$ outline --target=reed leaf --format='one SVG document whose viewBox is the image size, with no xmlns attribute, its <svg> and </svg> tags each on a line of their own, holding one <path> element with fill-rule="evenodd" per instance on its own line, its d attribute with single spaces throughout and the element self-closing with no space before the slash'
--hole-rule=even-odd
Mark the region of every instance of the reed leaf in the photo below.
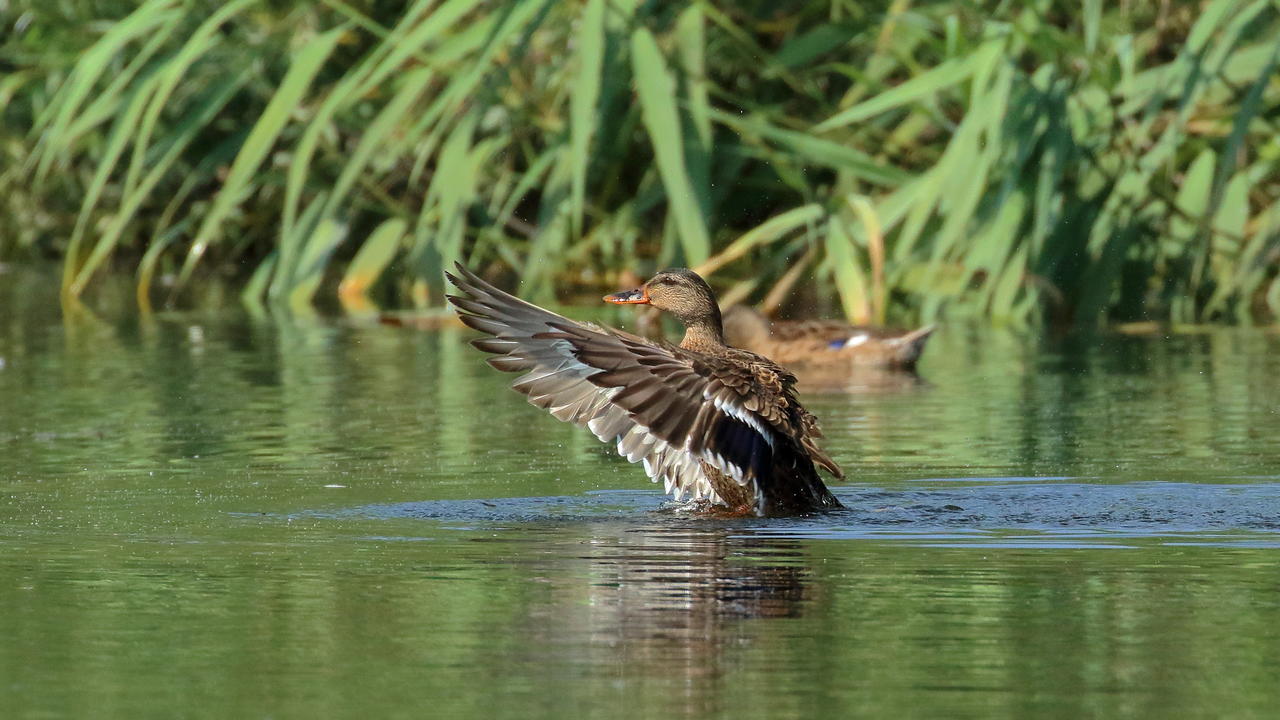
<svg viewBox="0 0 1280 720">
<path fill-rule="evenodd" d="M 648 30 L 638 29 L 632 35 L 631 48 L 636 87 L 646 128 L 683 248 L 686 262 L 693 265 L 703 262 L 710 253 L 710 242 L 685 162 L 683 133 L 674 105 L 670 102 L 676 93 L 676 88 L 652 34 Z"/>
<path fill-rule="evenodd" d="M 274 95 L 255 124 L 229 171 L 227 177 L 192 242 L 178 279 L 179 286 L 185 283 L 207 248 L 218 236 L 222 221 L 253 187 L 250 181 L 272 147 L 296 105 L 300 103 L 315 76 L 347 29 L 340 27 L 315 37 L 298 53 Z"/>
<path fill-rule="evenodd" d="M 693 267 L 696 272 L 706 275 L 714 273 L 722 267 L 743 257 L 757 247 L 777 241 L 788 233 L 815 222 L 823 216 L 824 210 L 820 205 L 812 204 L 793 209 L 770 219 L 741 236 L 716 255 Z"/>
<path fill-rule="evenodd" d="M 826 242 L 826 252 L 845 317 L 859 324 L 871 323 L 873 317 L 872 302 L 864 271 L 856 256 L 852 235 L 838 219 L 834 219 L 827 225 Z"/>
<path fill-rule="evenodd" d="M 365 296 L 390 264 L 403 242 L 408 225 L 404 219 L 394 218 L 382 223 L 371 233 L 367 241 L 363 243 L 349 265 L 339 288 L 339 296 L 347 302 L 358 296 Z"/>
<path fill-rule="evenodd" d="M 110 60 L 129 43 L 144 37 L 175 18 L 175 0 L 149 0 L 125 18 L 111 25 L 102 38 L 85 51 L 65 85 L 44 113 L 37 120 L 31 132 L 39 138 L 32 157 L 36 164 L 35 181 L 41 183 L 54 162 L 69 146 L 73 138 L 67 132 L 82 104 L 91 94 L 98 80 L 110 65 Z"/>
<path fill-rule="evenodd" d="M 590 158 L 588 153 L 592 137 L 596 130 L 596 119 L 602 79 L 603 59 L 606 39 L 604 22 L 605 0 L 588 0 L 581 22 L 577 57 L 578 67 L 571 98 L 571 162 L 573 167 L 571 197 L 572 235 L 578 238 L 582 233 L 586 191 L 586 182 Z"/>
<path fill-rule="evenodd" d="M 858 149 L 806 133 L 778 128 L 759 118 L 737 116 L 712 109 L 708 114 L 710 118 L 729 127 L 746 137 L 756 137 L 773 142 L 812 163 L 845 171 L 860 179 L 890 187 L 898 185 L 911 177 L 908 173 L 879 162 Z"/>
<path fill-rule="evenodd" d="M 96 240 L 87 258 L 81 263 L 74 262 L 82 233 L 74 236 L 67 263 L 64 266 L 63 292 L 70 297 L 77 297 L 82 293 L 92 276 L 116 248 L 134 217 L 183 152 L 212 118 L 221 111 L 247 80 L 242 77 L 226 77 L 221 83 L 210 88 L 206 95 L 175 127 L 173 132 L 168 136 L 164 152 L 153 164 L 139 184 L 123 197 L 120 206 Z"/>
<path fill-rule="evenodd" d="M 342 223 L 331 218 L 321 219 L 315 229 L 308 237 L 298 265 L 293 271 L 293 280 L 288 291 L 288 305 L 297 312 L 310 307 L 313 298 L 323 279 L 325 269 L 334 250 L 341 244 L 347 233 L 348 228 Z"/>
<path fill-rule="evenodd" d="M 973 56 L 948 61 L 889 90 L 832 116 L 815 127 L 815 132 L 824 132 L 858 122 L 903 105 L 933 96 L 940 91 L 954 86 L 968 79 L 976 69 L 988 65 L 1003 49 L 1003 43 L 987 43 Z"/>
<path fill-rule="evenodd" d="M 252 0 L 234 0 L 221 6 L 199 25 L 176 54 L 163 65 L 159 72 L 159 83 L 139 124 L 133 143 L 133 154 L 123 186 L 126 193 L 134 192 L 147 166 L 147 156 L 151 146 L 151 137 L 160 122 L 162 113 L 169 108 L 175 91 L 188 75 L 189 68 L 219 43 L 218 32 L 222 25 L 252 4 Z"/>
</svg>

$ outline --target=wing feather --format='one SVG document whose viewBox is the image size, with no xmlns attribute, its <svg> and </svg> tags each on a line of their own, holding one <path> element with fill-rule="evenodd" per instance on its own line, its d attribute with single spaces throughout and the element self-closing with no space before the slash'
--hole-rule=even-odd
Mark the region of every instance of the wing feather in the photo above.
<svg viewBox="0 0 1280 720">
<path fill-rule="evenodd" d="M 526 302 L 500 290 L 459 265 L 457 275 L 448 277 L 463 295 L 449 297 L 465 324 L 490 336 L 472 341 L 474 346 L 493 355 L 487 361 L 498 370 L 524 373 L 511 386 L 558 419 L 586 427 L 602 441 L 615 444 L 620 455 L 644 466 L 647 475 L 676 497 L 719 499 L 703 469 L 704 462 L 750 490 L 761 501 L 758 481 L 766 477 L 777 431 L 755 413 L 745 407 L 738 393 L 697 365 L 685 351 L 569 319 Z"/>
</svg>

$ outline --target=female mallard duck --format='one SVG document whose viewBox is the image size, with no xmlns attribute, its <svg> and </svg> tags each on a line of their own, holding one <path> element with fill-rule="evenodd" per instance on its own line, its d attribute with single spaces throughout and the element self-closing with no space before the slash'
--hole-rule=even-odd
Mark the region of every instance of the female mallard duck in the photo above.
<svg viewBox="0 0 1280 720">
<path fill-rule="evenodd" d="M 914 368 L 928 338 L 935 329 L 932 325 L 908 332 L 848 325 L 838 321 L 819 320 L 770 322 L 763 314 L 750 307 L 735 305 L 724 312 L 724 330 L 728 343 L 763 355 L 785 366 L 811 366 L 821 364 L 849 364 L 861 366 L 910 370 Z"/>
<path fill-rule="evenodd" d="M 600 440 L 617 443 L 618 452 L 632 462 L 642 462 L 647 475 L 679 500 L 685 496 L 711 501 L 722 512 L 767 516 L 800 514 L 842 506 L 818 477 L 815 462 L 839 479 L 843 472 L 815 443 L 820 434 L 815 418 L 797 402 L 792 375 L 769 359 L 725 345 L 720 314 L 711 288 L 689 269 L 663 270 L 638 289 L 606 296 L 605 301 L 621 304 L 648 304 L 672 314 L 687 327 L 681 345 L 659 344 L 609 328 L 574 321 L 504 293 L 459 264 L 456 276 L 447 275 L 462 296 L 448 296 L 465 324 L 492 337 L 473 340 L 473 346 L 495 355 L 487 361 L 498 370 L 526 373 L 512 385 L 534 405 L 548 410 L 559 419 L 589 428 Z"/>
</svg>

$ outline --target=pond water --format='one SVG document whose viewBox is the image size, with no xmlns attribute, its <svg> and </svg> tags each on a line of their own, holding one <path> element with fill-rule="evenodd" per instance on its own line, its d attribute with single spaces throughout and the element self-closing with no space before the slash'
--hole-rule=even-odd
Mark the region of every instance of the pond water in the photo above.
<svg viewBox="0 0 1280 720">
<path fill-rule="evenodd" d="M 61 312 L 49 276 L 8 270 L 0 276 L 0 701 L 4 717 L 842 717 L 1271 717 L 1280 693 L 1280 335 L 1256 328 L 1052 339 L 987 329 L 942 327 L 921 360 L 921 381 L 855 377 L 843 390 L 805 396 L 851 480 L 833 487 L 850 511 L 795 520 L 707 520 L 669 512 L 655 486 L 584 432 L 554 421 L 506 388 L 512 377 L 489 369 L 462 330 L 419 331 L 354 320 L 252 317 L 237 309 L 138 316 L 131 311 Z"/>
</svg>

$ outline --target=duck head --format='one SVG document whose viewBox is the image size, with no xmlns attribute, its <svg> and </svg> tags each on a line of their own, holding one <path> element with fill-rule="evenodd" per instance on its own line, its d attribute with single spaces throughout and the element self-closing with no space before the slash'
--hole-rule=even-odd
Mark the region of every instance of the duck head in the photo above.
<svg viewBox="0 0 1280 720">
<path fill-rule="evenodd" d="M 603 299 L 607 302 L 618 304 L 646 304 L 671 314 L 685 325 L 687 332 L 702 336 L 711 336 L 723 342 L 720 311 L 711 287 L 698 275 L 689 269 L 677 268 L 660 271 L 639 288 L 607 295 Z"/>
</svg>

